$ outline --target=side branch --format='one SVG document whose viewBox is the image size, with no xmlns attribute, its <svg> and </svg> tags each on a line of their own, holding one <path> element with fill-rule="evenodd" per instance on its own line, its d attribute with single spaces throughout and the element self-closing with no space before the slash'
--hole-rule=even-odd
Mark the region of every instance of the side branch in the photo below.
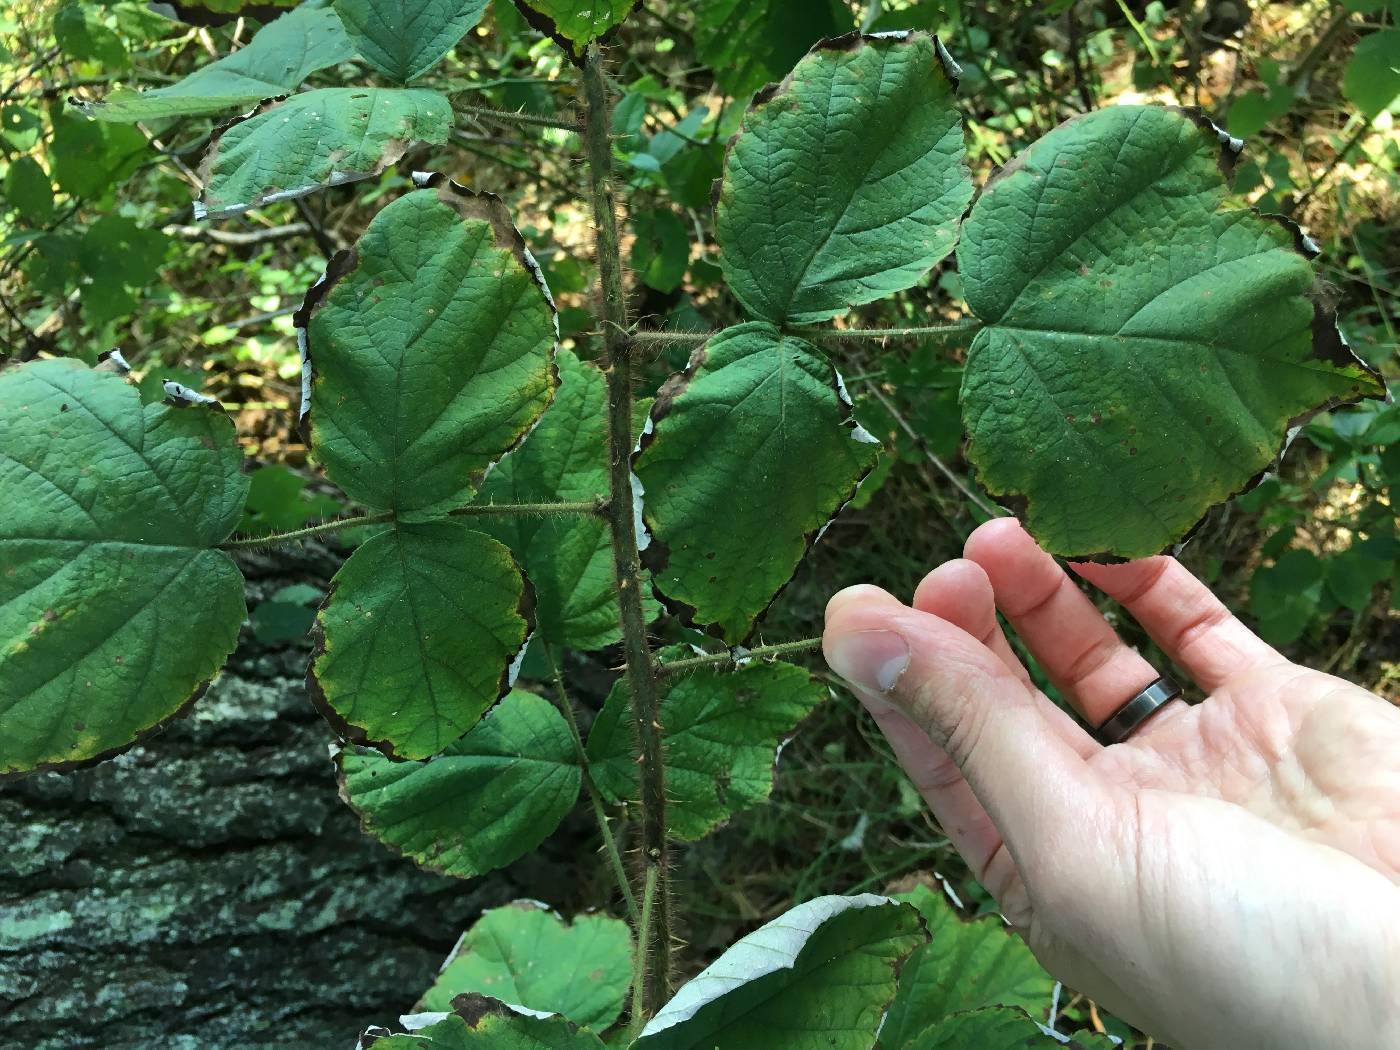
<svg viewBox="0 0 1400 1050">
<path fill-rule="evenodd" d="M 553 128 L 582 134 L 583 126 L 577 121 L 535 115 L 526 113 L 468 104 L 458 104 L 453 107 L 456 112 L 483 119 L 523 126 Z"/>
<path fill-rule="evenodd" d="M 669 676 L 706 668 L 719 669 L 738 665 L 741 661 L 779 659 L 792 654 L 808 652 L 821 648 L 823 638 L 813 637 L 789 642 L 760 646 L 750 649 L 738 649 L 661 663 L 657 669 L 659 674 Z"/>
<path fill-rule="evenodd" d="M 395 512 L 388 511 L 373 514 L 344 517 L 292 531 L 229 540 L 219 545 L 220 549 L 230 550 L 270 548 L 356 527 L 392 522 L 396 516 Z M 500 504 L 473 504 L 449 510 L 446 515 L 454 517 L 504 516 L 539 516 L 583 514 L 601 515 L 607 503 L 601 499 L 590 501 L 545 503 Z"/>
<path fill-rule="evenodd" d="M 607 357 L 610 504 L 607 515 L 611 529 L 614 566 L 632 718 L 637 736 L 641 810 L 641 873 L 643 905 L 636 943 L 650 952 L 640 953 L 637 977 L 642 1012 L 650 1017 L 670 996 L 671 947 L 668 854 L 662 730 L 659 719 L 660 689 L 648 641 L 631 473 L 633 395 L 632 376 L 634 341 L 628 333 L 628 310 L 622 272 L 612 170 L 611 104 L 597 44 L 589 46 L 582 73 L 587 112 L 585 145 L 600 278 L 602 328 Z"/>
<path fill-rule="evenodd" d="M 814 343 L 822 344 L 863 341 L 877 342 L 890 340 L 911 339 L 951 340 L 975 334 L 985 326 L 981 321 L 971 319 L 940 325 L 879 329 L 845 329 L 806 327 L 785 328 L 788 333 Z M 704 343 L 720 333 L 713 331 L 641 331 L 630 334 L 632 343 L 638 347 Z"/>
</svg>

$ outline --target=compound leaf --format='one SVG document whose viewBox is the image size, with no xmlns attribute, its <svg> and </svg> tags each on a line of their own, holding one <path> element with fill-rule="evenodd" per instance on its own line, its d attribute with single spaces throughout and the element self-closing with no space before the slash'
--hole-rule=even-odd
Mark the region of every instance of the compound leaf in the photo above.
<svg viewBox="0 0 1400 1050">
<path fill-rule="evenodd" d="M 1051 1033 L 1023 1009 L 997 1006 L 965 1011 L 952 1015 L 903 1042 L 897 1042 L 882 1030 L 881 1047 L 905 1047 L 909 1050 L 964 1050 L 974 1047 L 978 1050 L 1023 1050 L 1028 1047 L 1043 1050 L 1111 1050 L 1118 1045 L 1106 1035 L 1086 1033 L 1069 1036 Z"/>
<path fill-rule="evenodd" d="M 590 1031 L 580 1029 L 564 1017 L 553 1015 L 540 1016 L 477 993 L 468 993 L 455 1000 L 451 1013 L 431 1013 L 402 1018 L 405 1023 L 413 1022 L 412 1031 L 392 1035 L 383 1029 L 371 1028 L 361 1036 L 358 1046 L 378 1050 L 573 1050 L 603 1050 L 604 1043 Z"/>
<path fill-rule="evenodd" d="M 448 1011 L 454 998 L 466 992 L 477 992 L 537 1011 L 560 1014 L 577 1023 L 602 1032 L 620 1015 L 632 977 L 632 941 L 626 922 L 601 914 L 580 915 L 568 923 L 538 902 L 521 900 L 487 911 L 462 937 L 417 1009 L 427 1011 Z"/>
<path fill-rule="evenodd" d="M 574 807 L 582 780 L 568 726 L 554 705 L 533 694 L 515 689 L 468 733 L 430 761 L 394 762 L 371 750 L 351 746 L 336 755 L 342 797 L 359 814 L 363 829 L 392 849 L 428 869 L 467 879 L 506 865 L 538 846 Z"/>
<path fill-rule="evenodd" d="M 454 122 L 449 101 L 437 92 L 419 89 L 327 88 L 304 92 L 259 108 L 254 114 L 225 126 L 212 143 L 201 166 L 202 200 L 196 206 L 197 218 L 223 217 L 273 202 L 304 196 L 322 189 L 374 176 L 398 160 L 413 142 L 444 143 Z"/>
<path fill-rule="evenodd" d="M 506 546 L 453 520 L 427 523 L 404 524 L 377 534 L 358 547 L 333 578 L 332 593 L 318 615 L 319 636 L 308 681 L 319 708 L 344 737 L 373 746 L 394 757 L 427 758 L 463 735 L 510 687 L 514 661 L 524 647 L 530 628 L 525 581 Z"/>
<path fill-rule="evenodd" d="M 825 320 L 913 285 L 954 248 L 959 220 L 974 191 L 964 159 L 963 128 L 954 101 L 956 68 L 936 38 L 919 33 L 871 37 L 852 34 L 820 44 L 800 61 L 783 84 L 758 94 L 729 150 L 716 208 L 716 232 L 726 282 L 753 314 L 775 322 L 809 323 Z"/>
<path fill-rule="evenodd" d="M 1037 962 L 1029 948 L 1009 931 L 998 917 L 988 916 L 966 922 L 939 889 L 921 885 L 897 898 L 916 906 L 926 921 L 931 941 L 914 950 L 900 974 L 898 992 L 881 1031 L 882 1044 L 889 1047 L 917 1046 L 915 1035 L 932 1024 L 958 1012 L 996 1005 L 1018 1007 L 1039 1013 L 1050 1003 L 1056 981 Z"/>
<path fill-rule="evenodd" d="M 489 0 L 335 0 L 334 7 L 361 56 L 378 71 L 400 83 L 405 83 L 423 74 L 456 45 L 463 35 L 480 22 Z"/>
<path fill-rule="evenodd" d="M 1385 393 L 1381 382 L 1345 345 L 1331 315 L 1313 301 L 1312 245 L 1287 223 L 1224 205 L 1227 169 L 1240 145 L 1193 112 L 1146 106 L 1109 108 L 1072 119 L 1039 140 L 989 183 L 965 224 L 957 253 L 967 301 L 986 325 L 970 348 L 961 394 L 971 460 L 988 491 L 1016 509 L 1043 547 L 1061 556 L 1136 558 L 1156 553 L 1184 538 L 1209 509 L 1243 488 L 1275 458 L 1291 423 L 1319 409 Z"/>
<path fill-rule="evenodd" d="M 360 504 L 399 511 L 400 516 L 430 516 L 468 503 L 487 469 L 526 434 L 550 401 L 556 381 L 551 365 L 556 333 L 552 300 L 498 197 L 468 193 L 442 181 L 436 187 L 409 193 L 378 213 L 356 248 L 333 259 L 327 278 L 312 291 L 296 321 L 304 330 L 306 367 L 310 369 L 310 445 L 330 477 Z"/>
<path fill-rule="evenodd" d="M 632 10 L 640 4 L 640 0 L 515 0 L 517 8 L 530 24 L 553 39 L 577 63 L 581 62 L 588 44 L 604 37 L 623 21 Z"/>
<path fill-rule="evenodd" d="M 772 789 L 779 748 L 805 716 L 826 698 L 826 690 L 803 669 L 784 663 L 752 663 L 733 671 L 700 670 L 670 679 L 659 710 L 666 737 L 666 782 L 670 831 L 676 839 L 693 842 L 728 820 L 735 813 L 766 801 Z M 597 786 L 613 802 L 638 798 L 638 782 L 628 723 L 629 703 L 625 682 L 617 682 L 590 732 L 587 749 Z M 685 656 L 685 649 L 668 651 L 671 657 Z"/>
<path fill-rule="evenodd" d="M 542 641 L 581 650 L 598 649 L 618 641 L 621 636 L 616 599 L 612 550 L 607 525 L 601 518 L 584 515 L 479 517 L 478 527 L 509 545 L 535 587 L 535 616 Z M 501 460 L 483 483 L 478 503 L 584 502 L 608 493 L 608 449 L 605 378 L 596 366 L 581 361 L 570 351 L 560 350 L 556 359 L 560 383 L 555 399 L 521 447 Z M 647 598 L 649 617 L 659 611 L 654 600 Z"/>
<path fill-rule="evenodd" d="M 82 107 L 92 116 L 106 121 L 131 122 L 213 114 L 288 94 L 312 73 L 354 58 L 355 52 L 338 15 L 322 0 L 308 0 L 261 29 L 244 48 L 201 68 L 172 86 L 141 92 L 115 91 L 102 102 Z"/>
<path fill-rule="evenodd" d="M 745 640 L 759 615 L 794 572 L 812 541 L 851 495 L 878 458 L 878 443 L 851 420 L 850 406 L 837 373 L 813 346 L 757 321 L 726 329 L 695 353 L 686 372 L 669 382 L 655 402 L 633 469 L 643 490 L 643 515 L 652 539 L 643 554 L 661 597 L 732 644 Z"/>
<path fill-rule="evenodd" d="M 634 1046 L 640 1050 L 767 1050 L 772 1047 L 820 1047 L 824 1050 L 866 1050 L 873 1045 L 884 1013 L 894 995 L 899 964 L 926 938 L 918 912 L 910 906 L 871 893 L 850 897 L 826 896 L 801 904 L 740 940 L 690 982 L 649 1022 Z"/>
<path fill-rule="evenodd" d="M 65 768 L 114 754 L 182 712 L 232 652 L 245 614 L 242 577 L 230 557 L 214 547 L 229 536 L 239 520 L 247 487 L 233 425 L 217 405 L 142 405 L 137 390 L 112 373 L 94 371 L 69 358 L 29 363 L 0 373 L 0 708 L 0 775 Z"/>
</svg>

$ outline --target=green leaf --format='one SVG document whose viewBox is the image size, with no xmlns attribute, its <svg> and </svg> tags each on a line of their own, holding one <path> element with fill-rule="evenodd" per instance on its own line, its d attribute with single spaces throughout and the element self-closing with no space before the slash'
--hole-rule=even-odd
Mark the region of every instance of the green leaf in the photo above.
<svg viewBox="0 0 1400 1050">
<path fill-rule="evenodd" d="M 1301 636 L 1316 613 L 1322 595 L 1325 567 L 1322 561 L 1309 550 L 1288 550 L 1273 565 L 1257 569 L 1250 583 L 1249 608 L 1258 623 L 1259 633 L 1272 645 L 1290 644 Z"/>
<path fill-rule="evenodd" d="M 652 539 L 643 554 L 659 594 L 697 623 L 714 625 L 714 633 L 733 644 L 749 636 L 756 619 L 791 576 L 820 531 L 848 499 L 878 458 L 878 443 L 854 424 L 839 376 L 814 347 L 765 323 L 748 323 L 723 331 L 695 354 L 687 371 L 669 382 L 654 406 L 633 468 L 643 490 L 643 516 Z"/>
<path fill-rule="evenodd" d="M 445 143 L 454 121 L 449 100 L 437 92 L 418 89 L 324 88 L 293 95 L 285 101 L 266 104 L 251 116 L 226 126 L 211 145 L 201 168 L 202 200 L 195 205 L 197 219 L 229 216 L 272 202 L 304 196 L 322 189 L 378 175 L 416 142 Z"/>
<path fill-rule="evenodd" d="M 696 841 L 728 820 L 735 813 L 765 802 L 772 790 L 779 746 L 794 733 L 799 722 L 827 697 L 826 689 L 804 670 L 787 663 L 754 663 L 732 671 L 700 670 L 668 679 L 660 710 L 660 722 L 665 726 L 667 809 L 671 836 L 682 841 Z M 587 748 L 594 777 L 601 792 L 613 802 L 636 799 L 639 791 L 629 720 L 629 691 L 621 679 L 613 688 L 590 733 Z M 683 648 L 665 654 L 677 658 L 687 655 Z"/>
<path fill-rule="evenodd" d="M 781 78 L 819 41 L 849 33 L 855 26 L 850 6 L 838 0 L 698 0 L 694 4 L 696 59 L 713 71 L 717 85 L 727 94 L 745 96 L 768 82 Z"/>
<path fill-rule="evenodd" d="M 632 941 L 626 922 L 601 914 L 580 915 L 568 923 L 538 902 L 519 901 L 488 911 L 464 934 L 416 1010 L 432 1011 L 448 1010 L 456 996 L 474 991 L 540 1012 L 561 1014 L 574 1022 L 600 1032 L 612 1024 L 621 1013 L 632 978 Z"/>
<path fill-rule="evenodd" d="M 131 122 L 213 114 L 288 94 L 313 72 L 353 59 L 355 53 L 339 17 L 325 2 L 308 0 L 262 28 L 245 47 L 198 70 L 172 86 L 141 92 L 115 91 L 102 102 L 85 107 L 92 116 L 104 121 Z"/>
<path fill-rule="evenodd" d="M 682 284 L 689 263 L 690 237 L 683 221 L 672 210 L 663 208 L 640 212 L 631 217 L 635 236 L 631 252 L 631 265 L 647 286 L 668 295 Z"/>
<path fill-rule="evenodd" d="M 1326 587 L 1342 605 L 1360 614 L 1370 602 L 1375 586 L 1385 581 L 1400 562 L 1400 546 L 1393 537 L 1378 536 L 1355 541 L 1349 547 L 1326 558 Z"/>
<path fill-rule="evenodd" d="M 474 728 L 434 759 L 424 762 L 396 762 L 368 749 L 349 747 L 336 756 L 342 797 L 359 814 L 364 831 L 424 868 L 467 879 L 504 866 L 538 846 L 573 808 L 582 782 L 568 725 L 554 706 L 538 696 L 515 689 Z"/>
<path fill-rule="evenodd" d="M 1343 93 L 1365 116 L 1374 117 L 1386 110 L 1400 95 L 1400 28 L 1388 28 L 1366 35 L 1358 43 L 1343 75 Z"/>
<path fill-rule="evenodd" d="M 1231 104 L 1228 116 L 1229 131 L 1237 137 L 1244 138 L 1252 137 L 1273 121 L 1287 113 L 1295 98 L 1294 89 L 1285 85 L 1276 85 L 1267 90 L 1252 90 L 1243 94 Z"/>
<path fill-rule="evenodd" d="M 457 1000 L 450 1014 L 428 1014 L 403 1019 L 426 1023 L 410 1032 L 391 1035 L 382 1029 L 372 1028 L 362 1035 L 359 1045 L 376 1050 L 517 1050 L 603 1050 L 604 1045 L 596 1034 L 580 1029 L 563 1017 L 527 1015 L 496 999 L 469 992 Z"/>
<path fill-rule="evenodd" d="M 257 469 L 250 474 L 250 487 L 244 516 L 239 526 L 240 533 L 259 534 L 296 529 L 305 526 L 310 520 L 334 517 L 343 512 L 341 505 L 329 496 L 307 493 L 308 480 L 280 463 L 271 463 Z"/>
<path fill-rule="evenodd" d="M 555 383 L 551 362 L 556 337 L 553 303 L 498 197 L 473 194 L 442 181 L 437 187 L 408 194 L 379 212 L 354 250 L 334 259 L 326 280 L 314 288 L 296 321 L 305 331 L 305 367 L 310 369 L 310 446 L 331 479 L 359 503 L 416 517 L 438 514 L 469 503 L 486 470 L 528 432 L 550 401 Z"/>
<path fill-rule="evenodd" d="M 259 603 L 251 612 L 250 625 L 256 637 L 261 641 L 269 645 L 289 642 L 306 637 L 315 621 L 316 615 L 315 609 L 293 601 L 270 600 Z M 320 592 L 315 592 L 316 599 L 321 597 Z"/>
<path fill-rule="evenodd" d="M 148 151 L 147 141 L 140 131 L 134 128 L 108 126 L 67 114 L 55 114 L 49 156 L 51 171 L 59 188 L 70 195 L 89 198 L 98 197 L 112 187 L 122 182 L 138 167 Z"/>
<path fill-rule="evenodd" d="M 737 942 L 679 992 L 647 1025 L 634 1046 L 639 1050 L 770 1050 L 775 1047 L 819 1047 L 825 1050 L 870 1050 L 893 995 L 900 963 L 926 938 L 916 909 L 870 893 L 851 897 L 823 896 L 794 908 Z"/>
<path fill-rule="evenodd" d="M 931 942 L 914 950 L 900 975 L 898 992 L 881 1031 L 881 1043 L 887 1047 L 917 1046 L 916 1033 L 954 1013 L 995 1005 L 1019 1007 L 1040 1014 L 1049 1006 L 1056 981 L 1038 963 L 1028 947 L 994 915 L 965 922 L 940 890 L 922 885 L 897 897 L 917 907 L 927 923 Z"/>
<path fill-rule="evenodd" d="M 112 373 L 94 371 L 69 358 L 28 363 L 0 374 L 0 617 L 0 775 L 70 767 L 116 753 L 184 711 L 233 650 L 245 612 L 242 578 L 230 557 L 213 547 L 227 538 L 238 520 L 247 486 L 233 425 L 218 406 L 141 406 L 137 390 Z"/>
<path fill-rule="evenodd" d="M 535 615 L 540 639 L 551 644 L 582 650 L 600 649 L 621 639 L 611 541 L 605 520 L 587 515 L 518 516 L 480 517 L 476 526 L 510 546 L 535 588 Z M 556 359 L 560 385 L 555 399 L 521 447 L 501 460 L 482 485 L 477 503 L 585 502 L 609 492 L 606 381 L 597 366 L 582 362 L 570 351 L 560 350 Z M 649 620 L 660 610 L 649 596 L 645 598 Z"/>
<path fill-rule="evenodd" d="M 14 160 L 10 165 L 4 181 L 4 196 L 6 201 L 15 208 L 23 219 L 32 226 L 40 226 L 49 222 L 54 213 L 54 199 L 53 188 L 48 176 L 36 160 L 28 156 L 23 156 Z"/>
<path fill-rule="evenodd" d="M 1240 145 L 1193 111 L 1124 105 L 1073 118 L 1035 143 L 988 184 L 964 225 L 958 256 L 968 304 L 987 325 L 970 347 L 961 395 L 970 459 L 988 491 L 1016 511 L 1044 548 L 1063 557 L 1144 557 L 1184 538 L 1210 508 L 1230 498 L 1273 461 L 1292 422 L 1323 408 L 1385 393 L 1379 377 L 1351 354 L 1325 310 L 1313 302 L 1312 244 L 1288 223 L 1225 205 L 1227 171 Z"/>
<path fill-rule="evenodd" d="M 335 0 L 334 7 L 359 54 L 375 69 L 399 83 L 411 81 L 429 70 L 480 20 L 489 0 Z"/>
<path fill-rule="evenodd" d="M 1089 1033 L 1068 1036 L 1052 1034 L 1024 1010 L 1010 1007 L 989 1007 L 956 1013 L 902 1043 L 895 1042 L 882 1031 L 880 1045 L 891 1048 L 906 1047 L 911 1050 L 1015 1050 L 1038 1047 L 1042 1050 L 1113 1050 L 1118 1045 L 1106 1036 Z"/>
<path fill-rule="evenodd" d="M 108 275 L 126 287 L 139 288 L 156 278 L 172 240 L 158 229 L 151 229 L 126 216 L 109 214 L 99 218 L 85 231 L 79 251 L 79 261 L 84 271 L 95 280 Z"/>
<path fill-rule="evenodd" d="M 953 65 L 937 39 L 922 33 L 875 38 L 852 35 L 821 45 L 801 61 L 782 84 L 757 96 L 728 152 L 716 208 L 716 233 L 725 279 L 751 313 L 774 322 L 817 323 L 911 286 L 954 248 L 959 219 L 974 191 L 965 162 L 961 119 L 954 103 Z"/>
<path fill-rule="evenodd" d="M 120 37 L 101 21 L 100 12 L 86 8 L 77 3 L 68 3 L 58 9 L 53 18 L 54 40 L 70 58 L 99 62 L 107 71 L 127 66 L 130 62 L 127 50 Z"/>
<path fill-rule="evenodd" d="M 606 36 L 627 17 L 634 8 L 640 6 L 641 0 L 515 0 L 516 6 L 531 25 L 553 39 L 575 63 L 581 63 L 587 45 Z"/>
<path fill-rule="evenodd" d="M 332 594 L 317 619 L 320 632 L 308 681 L 318 707 L 343 737 L 374 747 L 393 757 L 416 759 L 436 754 L 463 735 L 511 687 L 514 661 L 524 647 L 530 629 L 525 583 L 506 546 L 453 520 L 419 524 L 403 524 L 373 536 L 356 549 L 334 577 Z"/>
</svg>

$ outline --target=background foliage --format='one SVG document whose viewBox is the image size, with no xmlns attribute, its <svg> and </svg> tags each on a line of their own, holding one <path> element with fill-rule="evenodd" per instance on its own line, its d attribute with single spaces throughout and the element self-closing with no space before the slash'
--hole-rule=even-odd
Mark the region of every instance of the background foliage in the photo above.
<svg viewBox="0 0 1400 1050">
<path fill-rule="evenodd" d="M 44 354 L 85 358 L 119 345 L 154 402 L 166 377 L 216 396 L 234 413 L 246 452 L 256 460 L 244 529 L 289 529 L 344 510 L 310 470 L 294 425 L 299 367 L 290 317 L 332 253 L 356 240 L 383 205 L 408 193 L 411 169 L 434 170 L 505 197 L 558 302 L 565 345 L 584 363 L 598 359 L 602 342 L 585 307 L 595 284 L 581 169 L 567 132 L 461 115 L 368 180 L 195 226 L 199 161 L 219 119 L 212 115 L 122 123 L 89 120 L 74 104 L 127 88 L 167 86 L 243 42 L 275 11 L 226 3 L 182 8 L 191 24 L 173 22 L 136 3 L 0 4 L 0 353 L 22 361 Z M 721 280 L 709 193 L 752 91 L 782 77 L 815 39 L 856 29 L 924 28 L 939 32 L 963 68 L 960 90 L 975 181 L 1073 113 L 1114 103 L 1152 101 L 1198 105 L 1249 142 L 1237 174 L 1237 196 L 1300 221 L 1318 243 L 1345 331 L 1360 355 L 1395 379 L 1400 143 L 1395 127 L 1400 38 L 1394 7 L 1381 0 L 1340 3 L 912 2 L 651 0 L 623 26 L 612 52 L 623 94 L 614 113 L 615 151 L 628 180 L 624 247 L 636 289 L 635 313 L 656 326 L 717 329 L 749 315 Z M 1209 518 L 1183 557 L 1271 640 L 1300 660 L 1348 676 L 1392 698 L 1400 696 L 1400 552 L 1393 493 L 1400 480 L 1400 408 L 1373 403 L 1315 418 L 1296 439 L 1279 474 Z M 852 701 L 794 701 L 793 722 L 812 710 L 784 755 L 772 804 L 745 812 L 678 858 L 692 973 L 760 922 L 818 894 L 887 890 L 901 878 L 936 867 L 972 911 L 990 909 Z M 907 595 L 927 567 L 955 554 L 982 512 L 957 487 L 969 484 L 956 401 L 966 345 L 845 346 L 838 353 L 860 423 L 893 449 L 763 622 L 775 639 L 814 633 L 826 595 L 839 586 L 868 579 Z M 456 103 L 568 118 L 578 102 L 566 55 L 501 3 L 415 86 L 447 91 Z M 915 288 L 859 309 L 843 323 L 866 329 L 964 317 L 961 280 L 951 257 Z M 320 594 L 285 589 L 252 608 L 252 631 L 267 640 L 304 632 Z M 606 896 L 601 861 L 580 851 L 576 900 L 551 900 L 568 915 Z M 571 679 L 598 683 L 581 698 L 602 713 L 616 654 L 605 650 L 594 666 L 570 667 Z M 1132 1037 L 1126 1029 L 1067 995 L 1068 1022 Z M 309 78 L 319 88 L 360 82 L 338 53 Z M 686 346 L 659 351 L 644 378 L 651 387 L 685 364 Z M 387 54 L 373 64 L 391 78 L 412 76 L 421 62 Z M 525 680 L 551 678 L 542 652 L 526 654 Z M 580 537 L 579 565 L 591 562 L 598 538 Z M 697 828 L 726 820 L 728 812 L 696 812 Z M 499 485 L 529 486 L 525 463 Z M 1120 623 L 1129 639 L 1151 648 L 1130 622 Z M 582 399 L 589 373 L 572 364 Z"/>
</svg>

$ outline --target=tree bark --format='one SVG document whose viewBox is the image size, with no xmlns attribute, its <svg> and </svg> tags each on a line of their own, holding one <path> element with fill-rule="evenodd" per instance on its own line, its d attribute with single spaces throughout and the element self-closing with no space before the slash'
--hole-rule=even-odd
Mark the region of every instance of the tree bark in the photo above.
<svg viewBox="0 0 1400 1050">
<path fill-rule="evenodd" d="M 392 1024 L 427 988 L 462 929 L 484 909 L 529 892 L 568 907 L 578 892 L 565 867 L 537 859 L 470 883 L 424 873 L 360 832 L 355 815 L 338 798 L 327 746 L 332 736 L 304 697 L 305 646 L 268 650 L 245 633 L 243 645 L 188 718 L 117 759 L 71 774 L 48 774 L 0 786 L 0 1048 L 348 1046 L 369 1023 Z M 298 578 L 326 582 L 337 561 L 314 549 L 240 558 L 250 578 L 250 602 Z"/>
</svg>

